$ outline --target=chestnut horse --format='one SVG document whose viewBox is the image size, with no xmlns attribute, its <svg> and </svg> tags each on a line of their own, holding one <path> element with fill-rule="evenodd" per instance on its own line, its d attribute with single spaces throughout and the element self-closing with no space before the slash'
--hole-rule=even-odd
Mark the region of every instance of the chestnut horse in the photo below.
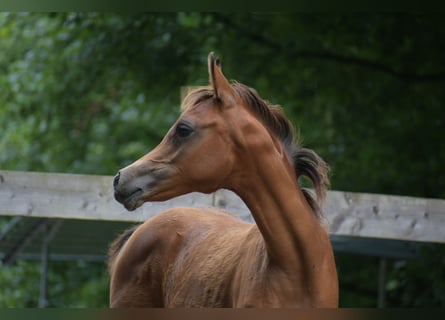
<svg viewBox="0 0 445 320">
<path fill-rule="evenodd" d="M 174 208 L 157 215 L 135 228 L 124 233 L 111 245 L 109 254 L 110 284 L 110 307 L 338 307 L 338 283 L 334 257 L 327 230 L 322 222 L 320 205 L 325 195 L 328 182 L 326 164 L 316 153 L 297 144 L 292 126 L 280 107 L 270 105 L 259 97 L 255 90 L 236 82 L 230 83 L 222 73 L 219 61 L 210 53 L 208 60 L 210 85 L 191 92 L 183 101 L 182 114 L 158 146 L 135 162 L 119 171 L 114 180 L 115 198 L 129 210 L 134 210 L 147 201 L 161 201 L 194 191 L 210 193 L 222 188 L 230 189 L 239 195 L 249 208 L 256 224 L 246 223 L 231 213 L 215 208 Z M 304 175 L 312 181 L 317 197 L 300 187 L 297 179 Z"/>
</svg>

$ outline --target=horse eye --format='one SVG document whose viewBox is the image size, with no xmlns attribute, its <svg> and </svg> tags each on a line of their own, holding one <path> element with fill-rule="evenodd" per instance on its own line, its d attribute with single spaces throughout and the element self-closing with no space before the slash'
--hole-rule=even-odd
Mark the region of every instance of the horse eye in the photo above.
<svg viewBox="0 0 445 320">
<path fill-rule="evenodd" d="M 178 124 L 175 130 L 175 134 L 180 138 L 187 138 L 193 131 L 193 129 L 189 126 L 183 123 L 179 123 L 181 124 Z"/>
</svg>

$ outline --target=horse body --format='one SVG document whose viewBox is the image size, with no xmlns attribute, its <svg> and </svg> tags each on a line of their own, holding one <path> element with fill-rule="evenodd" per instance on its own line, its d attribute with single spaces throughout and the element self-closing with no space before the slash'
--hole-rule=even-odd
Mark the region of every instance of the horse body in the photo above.
<svg viewBox="0 0 445 320">
<path fill-rule="evenodd" d="M 209 68 L 211 87 L 192 92 L 184 101 L 184 112 L 157 148 L 120 171 L 115 180 L 115 197 L 130 211 L 148 201 L 159 201 L 193 191 L 212 192 L 220 188 L 227 188 L 237 193 L 250 209 L 256 224 L 248 224 L 228 213 L 214 208 L 181 208 L 171 209 L 148 220 L 130 234 L 117 240 L 110 251 L 110 306 L 115 307 L 302 307 L 336 307 L 338 303 L 338 285 L 334 259 L 327 231 L 316 214 L 319 210 L 318 203 L 298 185 L 298 175 L 306 175 L 313 182 L 318 196 L 322 198 L 326 181 L 326 164 L 311 150 L 298 148 L 294 143 L 292 127 L 281 111 L 268 105 L 252 90 L 240 84 L 230 84 L 222 74 L 219 64 L 209 55 Z"/>
<path fill-rule="evenodd" d="M 119 286 L 119 294 L 112 296 L 111 305 L 122 307 L 247 307 L 311 306 L 295 299 L 285 301 L 283 293 L 289 286 L 289 278 L 279 269 L 270 264 L 260 232 L 254 225 L 246 223 L 223 211 L 207 208 L 175 208 L 162 213 L 142 224 L 125 245 L 115 264 L 116 272 L 113 278 L 111 291 L 115 291 L 115 285 Z M 298 287 L 303 282 L 296 280 L 290 287 Z"/>
</svg>

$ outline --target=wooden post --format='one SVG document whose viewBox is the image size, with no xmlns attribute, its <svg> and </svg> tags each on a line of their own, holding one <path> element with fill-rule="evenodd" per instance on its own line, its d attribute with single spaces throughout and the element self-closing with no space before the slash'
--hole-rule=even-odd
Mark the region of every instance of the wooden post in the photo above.
<svg viewBox="0 0 445 320">
<path fill-rule="evenodd" d="M 48 249 L 49 243 L 50 242 L 46 241 L 46 236 L 45 238 L 42 245 L 41 262 L 41 268 L 40 289 L 39 302 L 38 304 L 39 308 L 45 308 L 47 305 L 47 281 L 48 259 Z M 49 229 L 49 225 L 46 225 L 44 229 L 44 233 L 48 233 Z"/>
<path fill-rule="evenodd" d="M 386 280 L 386 259 L 382 257 L 379 259 L 379 263 L 378 284 L 378 300 L 377 307 L 380 308 L 384 308 L 385 306 L 385 300 Z"/>
<path fill-rule="evenodd" d="M 48 303 L 47 294 L 47 278 L 49 258 L 49 248 L 52 240 L 57 232 L 59 228 L 62 223 L 62 220 L 56 220 L 54 223 L 46 225 L 44 231 L 46 234 L 42 244 L 41 267 L 40 291 L 39 302 L 39 308 L 43 308 L 47 307 Z"/>
</svg>

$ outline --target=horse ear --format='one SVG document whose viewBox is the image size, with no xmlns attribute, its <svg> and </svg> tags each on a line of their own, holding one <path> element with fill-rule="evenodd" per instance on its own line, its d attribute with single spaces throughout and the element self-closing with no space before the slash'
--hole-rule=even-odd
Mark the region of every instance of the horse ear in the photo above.
<svg viewBox="0 0 445 320">
<path fill-rule="evenodd" d="M 227 80 L 222 72 L 220 59 L 215 59 L 213 52 L 210 52 L 208 59 L 208 67 L 209 71 L 210 83 L 214 91 L 215 98 L 228 102 L 232 101 L 233 103 L 234 98 L 233 93 L 234 95 L 233 89 L 228 80 Z"/>
</svg>

